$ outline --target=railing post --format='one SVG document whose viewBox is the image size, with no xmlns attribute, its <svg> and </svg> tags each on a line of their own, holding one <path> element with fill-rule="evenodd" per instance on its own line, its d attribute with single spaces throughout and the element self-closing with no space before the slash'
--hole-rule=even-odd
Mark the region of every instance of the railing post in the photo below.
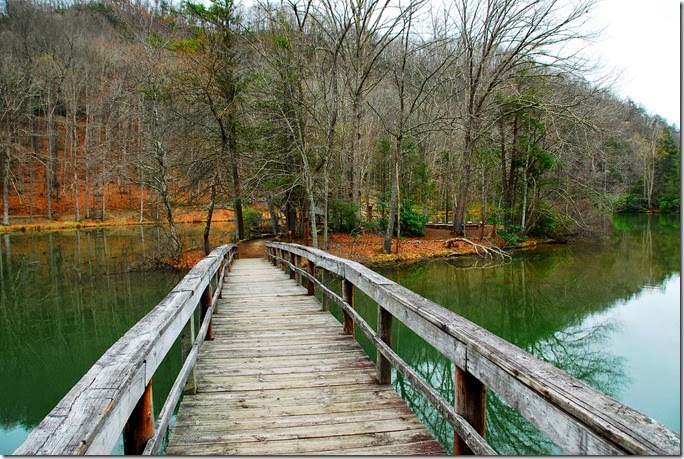
<svg viewBox="0 0 684 459">
<path fill-rule="evenodd" d="M 206 314 L 211 305 L 212 301 L 212 289 L 211 284 L 208 284 L 201 297 L 200 302 L 201 307 L 200 322 L 200 327 L 203 322 Z M 210 318 L 208 329 L 205 337 L 205 341 L 209 341 L 213 340 L 212 331 L 212 323 Z"/>
<path fill-rule="evenodd" d="M 221 281 L 220 277 L 225 276 L 225 271 L 222 271 L 227 267 L 228 271 L 230 271 L 230 264 L 226 263 L 226 261 L 225 257 L 224 257 L 221 262 L 216 274 L 216 278 L 217 286 L 219 286 Z M 219 299 L 223 299 L 222 293 L 222 289 L 223 288 L 219 289 L 218 294 Z"/>
<path fill-rule="evenodd" d="M 126 424 L 123 433 L 124 455 L 141 455 L 143 452 L 148 440 L 154 436 L 154 420 L 153 409 L 152 386 L 152 381 L 150 380 L 145 389 L 143 394 L 137 403 Z"/>
<path fill-rule="evenodd" d="M 314 295 L 315 284 L 314 284 L 313 280 L 308 280 L 307 285 L 307 295 L 311 296 Z M 309 274 L 313 277 L 315 277 L 315 265 L 313 261 L 307 259 L 308 263 L 308 270 Z"/>
<path fill-rule="evenodd" d="M 182 362 L 185 362 L 193 346 L 195 338 L 195 333 L 194 314 L 193 314 L 184 328 L 181 334 L 181 348 Z M 197 393 L 197 386 L 194 368 L 190 374 L 184 388 L 184 394 L 193 394 L 193 395 Z"/>
<path fill-rule="evenodd" d="M 290 253 L 290 262 L 293 267 L 291 268 L 290 269 L 290 279 L 293 279 L 293 281 L 296 277 L 296 272 L 294 268 L 296 265 L 295 254 L 291 252 Z"/>
<path fill-rule="evenodd" d="M 322 299 L 321 304 L 322 302 L 322 311 L 327 311 L 329 310 L 328 303 L 328 295 L 323 291 Z M 326 283 L 327 281 L 328 276 L 328 272 L 326 269 L 322 269 L 321 283 L 325 286 L 327 287 Z"/>
<path fill-rule="evenodd" d="M 295 271 L 295 278 L 298 285 L 303 285 L 303 278 L 299 272 Z M 301 262 L 302 258 L 300 255 L 296 255 L 295 258 L 295 262 L 294 264 L 296 268 L 301 268 Z"/>
<path fill-rule="evenodd" d="M 480 435 L 484 437 L 485 431 L 486 391 L 486 386 L 470 373 L 455 365 L 455 386 L 456 412 L 464 418 Z M 472 451 L 463 440 L 454 431 L 454 455 L 473 455 Z"/>
<path fill-rule="evenodd" d="M 392 316 L 390 312 L 385 309 L 380 305 L 378 305 L 378 326 L 377 330 L 378 336 L 384 343 L 391 347 L 392 339 Z M 379 384 L 391 384 L 391 365 L 388 359 L 378 351 L 376 361 L 377 363 L 378 379 Z"/>
<path fill-rule="evenodd" d="M 345 278 L 343 281 L 343 297 L 344 301 L 354 308 L 354 291 L 352 283 Z M 354 324 L 352 318 L 343 310 L 344 326 L 343 333 L 354 335 Z"/>
</svg>

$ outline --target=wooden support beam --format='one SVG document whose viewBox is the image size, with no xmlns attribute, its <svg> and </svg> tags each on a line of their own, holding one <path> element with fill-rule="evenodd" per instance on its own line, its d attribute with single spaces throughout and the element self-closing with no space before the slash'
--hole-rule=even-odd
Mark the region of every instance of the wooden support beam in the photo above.
<svg viewBox="0 0 684 459">
<path fill-rule="evenodd" d="M 200 325 L 204 320 L 205 316 L 212 303 L 212 289 L 211 284 L 208 284 L 201 297 L 200 302 L 201 308 L 200 321 Z M 212 324 L 210 319 L 208 330 L 204 341 L 213 341 L 212 330 Z"/>
<path fill-rule="evenodd" d="M 327 311 L 329 310 L 328 301 L 329 301 L 328 296 L 325 292 L 325 290 L 323 290 L 321 305 L 322 303 L 322 311 Z M 321 283 L 322 285 L 327 287 L 326 282 L 327 284 L 327 280 L 330 276 L 327 270 L 322 268 L 321 273 Z"/>
<path fill-rule="evenodd" d="M 141 455 L 148 440 L 154 436 L 154 420 L 152 390 L 152 381 L 150 380 L 145 389 L 143 394 L 137 403 L 126 424 L 123 433 L 124 455 Z"/>
<path fill-rule="evenodd" d="M 195 337 L 195 333 L 194 314 L 186 325 L 181 334 L 181 348 L 182 362 L 185 362 L 192 349 Z M 184 388 L 184 394 L 193 394 L 193 395 L 197 393 L 197 386 L 195 374 L 193 369 L 190 374 Z"/>
<path fill-rule="evenodd" d="M 466 420 L 477 432 L 480 436 L 484 437 L 485 431 L 486 395 L 486 386 L 473 375 L 457 366 L 455 366 L 455 386 L 456 412 Z M 463 439 L 455 433 L 454 436 L 454 455 L 472 455 L 473 451 L 469 448 Z"/>
<path fill-rule="evenodd" d="M 345 302 L 349 304 L 353 308 L 354 306 L 354 287 L 352 283 L 344 278 L 343 283 L 343 298 Z M 343 310 L 344 326 L 344 333 L 354 335 L 354 323 L 352 318 Z"/>
<path fill-rule="evenodd" d="M 392 315 L 380 305 L 378 307 L 378 322 L 377 333 L 380 340 L 381 340 L 391 348 L 392 336 Z M 378 380 L 379 384 L 391 384 L 391 363 L 378 349 L 376 363 L 377 361 Z"/>
<path fill-rule="evenodd" d="M 224 268 L 228 267 L 227 268 L 228 272 L 230 272 L 231 265 L 230 263 L 226 264 L 226 262 L 225 257 L 221 262 L 221 264 L 216 274 L 217 284 L 218 286 L 220 281 L 219 276 L 221 276 L 225 275 Z M 223 294 L 222 289 L 219 289 L 218 294 L 219 299 L 223 299 Z"/>
<path fill-rule="evenodd" d="M 298 285 L 303 285 L 303 280 L 301 274 L 295 270 L 295 279 Z M 301 264 L 302 258 L 300 255 L 295 255 L 295 267 L 299 269 L 300 267 L 301 269 L 302 262 Z"/>
<path fill-rule="evenodd" d="M 296 266 L 296 263 L 295 254 L 290 252 L 290 263 L 294 266 Z M 287 267 L 290 269 L 290 279 L 296 279 L 296 271 L 292 268 Z"/>
<path fill-rule="evenodd" d="M 307 284 L 307 295 L 312 296 L 314 295 L 315 291 L 315 283 L 308 279 Z M 308 260 L 308 271 L 311 276 L 315 276 L 315 265 L 313 261 L 312 260 Z"/>
</svg>

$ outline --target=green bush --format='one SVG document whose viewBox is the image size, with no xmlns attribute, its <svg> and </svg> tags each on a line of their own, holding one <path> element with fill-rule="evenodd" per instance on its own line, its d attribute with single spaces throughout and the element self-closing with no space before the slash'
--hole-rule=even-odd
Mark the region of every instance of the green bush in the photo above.
<svg viewBox="0 0 684 459">
<path fill-rule="evenodd" d="M 425 225 L 429 220 L 429 216 L 417 211 L 413 210 L 413 202 L 410 200 L 406 200 L 402 202 L 401 215 L 401 232 L 402 236 L 425 236 Z M 376 227 L 384 232 L 387 227 L 387 218 L 378 218 Z M 396 235 L 397 229 L 395 224 L 394 231 L 394 235 Z"/>
<path fill-rule="evenodd" d="M 559 241 L 567 240 L 570 234 L 571 219 L 565 215 L 555 211 L 549 207 L 544 206 L 540 208 L 539 212 L 540 214 L 533 228 L 530 229 L 529 234 L 532 235 L 546 237 Z"/>
<path fill-rule="evenodd" d="M 339 231 L 349 233 L 351 233 L 358 229 L 360 225 L 358 214 L 359 207 L 352 201 L 346 200 L 333 200 L 330 204 L 330 216 L 331 214 L 330 228 L 334 231 Z"/>
<path fill-rule="evenodd" d="M 661 198 L 659 202 L 659 208 L 661 212 L 666 213 L 676 213 L 680 211 L 680 197 L 672 198 L 669 197 L 665 198 Z"/>
<path fill-rule="evenodd" d="M 637 196 L 631 194 L 627 194 L 619 197 L 613 206 L 614 212 L 619 213 L 637 213 L 644 212 L 647 208 L 647 202 L 643 197 Z"/>
<path fill-rule="evenodd" d="M 516 244 L 525 240 L 523 233 L 524 228 L 519 225 L 508 225 L 498 232 L 499 235 L 506 243 L 508 245 Z"/>
<path fill-rule="evenodd" d="M 401 217 L 401 231 L 403 236 L 425 236 L 425 225 L 428 221 L 429 217 L 421 212 L 414 211 L 412 208 L 412 202 L 408 201 L 402 206 Z"/>
<path fill-rule="evenodd" d="M 247 238 L 254 237 L 260 234 L 263 223 L 263 218 L 261 212 L 251 208 L 243 208 L 243 218 L 245 229 L 245 235 Z"/>
<path fill-rule="evenodd" d="M 387 224 L 387 220 L 382 218 L 378 218 L 368 222 L 364 223 L 363 226 L 366 231 L 377 233 L 384 233 Z"/>
</svg>

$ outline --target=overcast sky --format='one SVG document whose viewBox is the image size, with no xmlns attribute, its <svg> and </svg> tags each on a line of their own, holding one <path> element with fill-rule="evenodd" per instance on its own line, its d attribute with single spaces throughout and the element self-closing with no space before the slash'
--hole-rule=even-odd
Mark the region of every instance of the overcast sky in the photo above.
<svg viewBox="0 0 684 459">
<path fill-rule="evenodd" d="M 601 0 L 591 14 L 593 26 L 606 28 L 595 48 L 605 66 L 614 69 L 619 78 L 614 92 L 625 98 L 629 98 L 642 105 L 652 114 L 658 114 L 680 127 L 680 92 L 681 88 L 680 75 L 681 48 L 680 33 L 680 0 Z"/>
</svg>

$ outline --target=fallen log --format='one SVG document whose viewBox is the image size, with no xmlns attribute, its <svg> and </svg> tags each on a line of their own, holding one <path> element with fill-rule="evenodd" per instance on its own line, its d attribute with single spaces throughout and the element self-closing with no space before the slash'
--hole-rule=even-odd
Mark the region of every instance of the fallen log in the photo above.
<svg viewBox="0 0 684 459">
<path fill-rule="evenodd" d="M 455 238 L 452 238 L 445 241 L 445 248 L 451 248 L 455 242 L 464 242 L 469 244 L 473 246 L 477 255 L 482 256 L 487 256 L 490 258 L 494 258 L 495 255 L 499 255 L 502 259 L 511 258 L 511 255 L 507 252 L 500 248 L 495 246 L 485 246 L 485 245 L 476 243 L 466 238 L 459 237 Z"/>
</svg>

